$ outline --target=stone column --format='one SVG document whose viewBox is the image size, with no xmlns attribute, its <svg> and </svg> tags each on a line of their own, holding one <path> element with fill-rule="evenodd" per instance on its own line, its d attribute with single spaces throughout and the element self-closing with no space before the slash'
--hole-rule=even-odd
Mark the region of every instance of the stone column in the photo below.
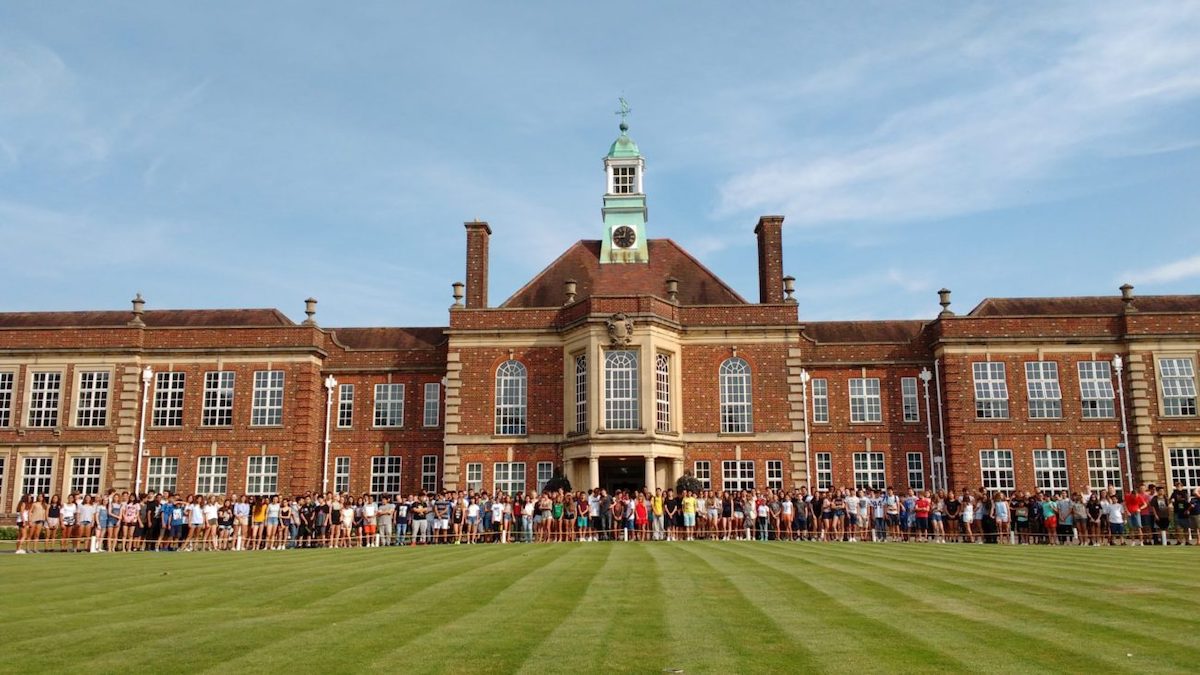
<svg viewBox="0 0 1200 675">
<path fill-rule="evenodd" d="M 589 489 L 599 487 L 600 479 L 598 458 L 593 456 L 588 458 L 589 478 L 589 484 L 584 488 Z"/>
<path fill-rule="evenodd" d="M 655 488 L 655 459 L 652 455 L 645 458 L 645 485 L 647 489 L 652 495 Z"/>
<path fill-rule="evenodd" d="M 683 476 L 684 470 L 684 463 L 683 459 L 673 459 L 673 471 L 669 487 L 673 487 L 675 482 L 681 477 Z"/>
</svg>

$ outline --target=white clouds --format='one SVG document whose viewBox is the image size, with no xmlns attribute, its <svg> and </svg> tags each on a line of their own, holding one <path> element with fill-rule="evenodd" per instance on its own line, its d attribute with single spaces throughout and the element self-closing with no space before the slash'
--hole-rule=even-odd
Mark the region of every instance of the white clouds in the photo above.
<svg viewBox="0 0 1200 675">
<path fill-rule="evenodd" d="M 1144 5 L 1139 3 L 1092 11 L 1061 12 L 995 28 L 991 24 L 1009 17 L 993 17 L 965 40 L 952 39 L 941 45 L 939 60 L 930 61 L 928 43 L 914 45 L 907 56 L 886 51 L 891 64 L 873 58 L 857 59 L 834 76 L 812 80 L 807 86 L 828 85 L 844 91 L 857 73 L 860 87 L 888 87 L 887 78 L 904 71 L 907 57 L 932 81 L 956 78 L 963 83 L 893 112 L 867 136 L 835 139 L 811 153 L 812 143 L 779 138 L 774 159 L 739 172 L 723 185 L 718 213 L 785 212 L 791 223 L 810 224 L 850 221 L 897 222 L 975 212 L 1045 198 L 1036 184 L 1063 164 L 1101 154 L 1115 142 L 1128 152 L 1147 152 L 1164 144 L 1153 132 L 1157 115 L 1179 102 L 1200 97 L 1200 5 Z M 878 66 L 876 73 L 861 67 L 863 62 Z M 874 85 L 872 76 L 886 81 Z"/>
<path fill-rule="evenodd" d="M 1159 265 L 1155 267 L 1133 272 L 1128 272 L 1121 278 L 1130 280 L 1136 284 L 1157 284 L 1174 282 L 1192 278 L 1200 277 L 1200 254 L 1191 257 Z"/>
</svg>

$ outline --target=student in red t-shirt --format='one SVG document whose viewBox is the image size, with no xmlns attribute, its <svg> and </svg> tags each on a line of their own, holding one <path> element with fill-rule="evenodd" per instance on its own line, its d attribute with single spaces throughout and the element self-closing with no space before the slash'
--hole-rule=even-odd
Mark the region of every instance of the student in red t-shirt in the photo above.
<svg viewBox="0 0 1200 675">
<path fill-rule="evenodd" d="M 915 505 L 916 523 L 919 537 L 921 541 L 926 541 L 930 529 L 930 523 L 929 519 L 931 506 L 931 500 L 928 491 L 924 491 L 915 501 Z"/>
<path fill-rule="evenodd" d="M 1124 496 L 1124 502 L 1128 516 L 1127 531 L 1134 542 L 1140 543 L 1142 538 L 1142 521 L 1141 514 L 1142 510 L 1148 507 L 1149 501 L 1145 494 L 1146 486 L 1142 483 L 1136 491 L 1127 492 Z"/>
</svg>

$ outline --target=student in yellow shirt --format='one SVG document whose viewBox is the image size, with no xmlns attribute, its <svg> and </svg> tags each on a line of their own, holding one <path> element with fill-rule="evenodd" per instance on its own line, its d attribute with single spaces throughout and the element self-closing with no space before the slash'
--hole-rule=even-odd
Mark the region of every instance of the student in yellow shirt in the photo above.
<svg viewBox="0 0 1200 675">
<path fill-rule="evenodd" d="M 694 494 L 690 491 L 685 490 L 682 502 L 683 522 L 687 541 L 693 540 L 693 536 L 696 520 L 696 514 L 697 500 Z"/>
<path fill-rule="evenodd" d="M 665 535 L 664 524 L 664 499 L 662 493 L 661 488 L 657 488 L 651 501 L 652 517 L 653 540 L 659 541 L 663 539 Z"/>
</svg>

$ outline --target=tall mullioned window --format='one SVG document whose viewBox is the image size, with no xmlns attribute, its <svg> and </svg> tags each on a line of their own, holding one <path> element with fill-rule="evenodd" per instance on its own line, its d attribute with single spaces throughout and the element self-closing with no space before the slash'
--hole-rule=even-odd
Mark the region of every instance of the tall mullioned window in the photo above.
<svg viewBox="0 0 1200 675">
<path fill-rule="evenodd" d="M 371 493 L 375 495 L 390 494 L 395 494 L 401 491 L 402 456 L 376 456 L 372 458 Z"/>
<path fill-rule="evenodd" d="M 84 371 L 79 374 L 76 411 L 76 425 L 83 427 L 102 427 L 107 425 L 107 412 L 109 396 L 110 375 L 109 371 Z"/>
<path fill-rule="evenodd" d="M 903 422 L 920 422 L 920 408 L 919 404 L 917 378 L 913 377 L 903 377 L 901 380 L 901 387 L 903 411 Z"/>
<path fill-rule="evenodd" d="M 218 495 L 227 493 L 228 461 L 228 456 L 203 456 L 198 458 L 197 468 L 196 493 L 203 495 Z"/>
<path fill-rule="evenodd" d="M 171 492 L 176 492 L 179 461 L 178 457 L 159 457 L 149 457 L 147 464 L 147 490 L 152 493 Z"/>
<path fill-rule="evenodd" d="M 828 382 L 825 378 L 811 380 L 812 390 L 812 415 L 814 423 L 829 423 Z"/>
<path fill-rule="evenodd" d="M 525 490 L 525 462 L 503 462 L 494 464 L 494 494 L 499 495 L 512 495 Z"/>
<path fill-rule="evenodd" d="M 1168 416 L 1195 416 L 1197 412 L 1197 394 L 1194 368 L 1190 358 L 1163 358 L 1159 360 L 1164 413 Z"/>
<path fill-rule="evenodd" d="M 1110 363 L 1106 361 L 1084 361 L 1078 363 L 1082 412 L 1083 418 L 1112 418 L 1115 414 L 1114 400 L 1115 396 L 1112 380 Z"/>
<path fill-rule="evenodd" d="M 255 371 L 254 376 L 251 422 L 251 426 L 276 426 L 282 424 L 282 419 L 284 388 L 284 372 L 279 370 L 270 371 Z"/>
<path fill-rule="evenodd" d="M 435 492 L 438 486 L 438 455 L 424 455 L 422 458 L 421 489 L 425 492 Z"/>
<path fill-rule="evenodd" d="M 49 499 L 53 475 L 54 458 L 42 456 L 35 457 L 27 456 L 23 458 L 23 464 L 21 488 L 21 495 L 42 495 Z"/>
<path fill-rule="evenodd" d="M 1200 487 L 1200 448 L 1170 448 L 1169 453 L 1170 472 L 1172 482 L 1179 481 L 1188 490 L 1194 490 Z"/>
<path fill-rule="evenodd" d="M 350 488 L 351 462 L 351 458 L 347 456 L 340 456 L 335 458 L 334 475 L 334 492 L 340 494 L 347 492 Z"/>
<path fill-rule="evenodd" d="M 525 435 L 527 431 L 527 402 L 528 378 L 526 366 L 517 360 L 509 360 L 501 363 L 496 372 L 495 395 L 495 434 L 500 435 Z"/>
<path fill-rule="evenodd" d="M 15 376 L 14 372 L 9 371 L 0 371 L 0 427 L 8 427 L 11 423 L 12 404 Z"/>
<path fill-rule="evenodd" d="M 1036 487 L 1040 490 L 1047 493 L 1069 489 L 1066 455 L 1066 450 L 1045 449 L 1047 450 L 1033 450 L 1033 461 Z"/>
<path fill-rule="evenodd" d="M 719 369 L 720 418 L 722 433 L 752 433 L 752 406 L 751 373 L 749 365 L 744 359 L 735 357 L 724 360 Z"/>
<path fill-rule="evenodd" d="M 981 477 L 984 488 L 988 490 L 1002 490 L 1011 491 L 1015 486 L 1012 450 L 983 450 L 980 454 Z"/>
<path fill-rule="evenodd" d="M 211 371 L 205 373 L 205 382 L 201 426 L 232 426 L 235 377 L 235 373 L 231 371 Z M 201 494 L 211 494 L 214 492 L 205 492 Z"/>
<path fill-rule="evenodd" d="M 662 352 L 656 355 L 655 388 L 656 398 L 656 430 L 662 432 L 671 432 L 670 371 L 670 356 Z"/>
<path fill-rule="evenodd" d="M 59 420 L 59 408 L 62 380 L 62 372 L 34 372 L 31 376 L 31 389 L 28 416 L 28 427 L 57 427 Z"/>
<path fill-rule="evenodd" d="M 404 416 L 404 401 L 405 385 L 401 383 L 375 384 L 374 427 L 402 427 Z"/>
<path fill-rule="evenodd" d="M 441 387 L 440 383 L 425 383 L 424 390 L 423 426 L 428 427 L 437 427 L 440 423 L 440 415 Z"/>
<path fill-rule="evenodd" d="M 886 474 L 884 453 L 878 452 L 855 452 L 853 456 L 854 480 L 857 487 L 883 488 L 886 483 Z"/>
<path fill-rule="evenodd" d="M 353 424 L 355 389 L 355 384 L 341 384 L 338 388 L 338 405 L 337 428 L 350 428 Z"/>
<path fill-rule="evenodd" d="M 605 353 L 605 428 L 612 430 L 634 430 L 640 427 L 638 384 L 638 353 L 632 350 L 612 350 Z"/>
<path fill-rule="evenodd" d="M 907 455 L 907 468 L 909 487 L 915 490 L 925 490 L 925 485 L 923 458 L 922 452 L 909 452 Z"/>
<path fill-rule="evenodd" d="M 849 382 L 849 387 L 852 422 L 882 422 L 881 390 L 879 378 L 852 378 Z"/>
<path fill-rule="evenodd" d="M 1057 362 L 1049 361 L 1025 362 L 1027 392 L 1030 417 L 1036 419 L 1054 419 L 1062 417 L 1061 387 L 1059 383 Z"/>
<path fill-rule="evenodd" d="M 155 376 L 155 387 L 152 420 L 152 427 L 180 427 L 183 423 L 183 411 L 186 380 L 186 372 L 157 372 Z"/>
<path fill-rule="evenodd" d="M 575 415 L 575 432 L 580 433 L 586 433 L 588 429 L 588 367 L 586 354 L 577 354 L 574 359 L 575 373 L 574 387 L 575 395 L 574 411 Z"/>
<path fill-rule="evenodd" d="M 749 460 L 728 460 L 722 462 L 722 489 L 728 491 L 752 491 L 755 487 L 755 471 L 754 462 Z"/>
<path fill-rule="evenodd" d="M 1087 454 L 1089 485 L 1094 492 L 1102 492 L 1111 486 L 1119 491 L 1123 485 L 1119 449 L 1088 449 Z"/>
<path fill-rule="evenodd" d="M 278 476 L 279 460 L 278 456 L 253 456 L 248 458 L 247 467 L 247 495 L 275 495 L 278 490 Z"/>
<path fill-rule="evenodd" d="M 1009 417 L 1008 395 L 1005 364 L 1001 362 L 977 362 L 972 364 L 974 383 L 976 410 L 976 418 L 981 419 L 1003 419 Z"/>
<path fill-rule="evenodd" d="M 832 453 L 826 452 L 819 452 L 815 454 L 816 481 L 817 489 L 830 489 L 832 486 Z"/>
</svg>

